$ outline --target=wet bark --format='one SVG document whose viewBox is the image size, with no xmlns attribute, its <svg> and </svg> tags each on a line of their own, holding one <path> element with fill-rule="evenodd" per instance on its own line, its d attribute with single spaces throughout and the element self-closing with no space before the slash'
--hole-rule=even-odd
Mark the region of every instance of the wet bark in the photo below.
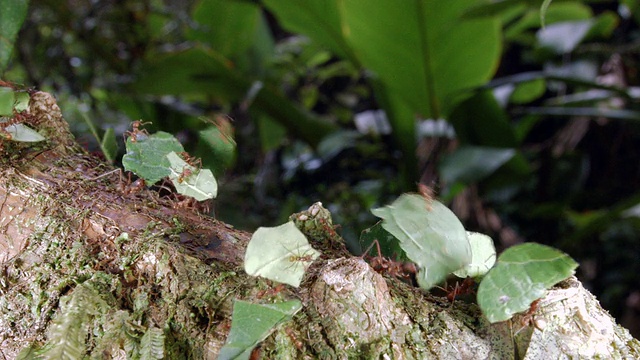
<svg viewBox="0 0 640 360">
<path fill-rule="evenodd" d="M 233 300 L 240 299 L 262 304 L 299 298 L 304 306 L 291 320 L 279 325 L 271 335 L 257 346 L 254 355 L 266 358 L 522 359 L 575 358 L 640 358 L 640 343 L 615 323 L 576 279 L 569 279 L 549 292 L 533 315 L 491 325 L 483 317 L 475 304 L 435 297 L 398 280 L 377 274 L 363 259 L 349 255 L 324 212 L 310 211 L 292 216 L 315 248 L 324 253 L 309 269 L 300 288 L 284 287 L 260 278 L 250 277 L 242 270 L 244 251 L 251 235 L 190 209 L 179 208 L 178 202 L 147 189 L 131 193 L 114 169 L 78 148 L 52 96 L 41 92 L 33 93 L 28 123 L 48 138 L 45 144 L 24 144 L 5 141 L 0 171 L 0 353 L 6 359 L 22 358 L 125 358 L 138 355 L 169 358 L 216 359 L 231 327 Z"/>
</svg>

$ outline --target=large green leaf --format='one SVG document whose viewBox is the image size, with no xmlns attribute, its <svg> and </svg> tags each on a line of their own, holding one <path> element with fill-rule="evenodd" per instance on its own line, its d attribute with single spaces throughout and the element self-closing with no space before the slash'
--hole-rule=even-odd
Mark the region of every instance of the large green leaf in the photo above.
<svg viewBox="0 0 640 360">
<path fill-rule="evenodd" d="M 373 71 L 382 81 L 389 91 L 397 94 L 408 103 L 414 113 L 430 118 L 446 117 L 451 107 L 459 97 L 460 90 L 482 84 L 491 78 L 497 66 L 501 49 L 500 20 L 489 18 L 462 21 L 461 16 L 466 9 L 477 4 L 479 0 L 411 0 L 399 1 L 377 0 L 339 0 L 343 24 L 343 32 L 355 55 L 363 66 Z M 414 118 L 398 120 L 414 123 Z"/>
<path fill-rule="evenodd" d="M 0 75 L 5 68 L 10 57 L 16 37 L 26 16 L 29 1 L 25 0 L 2 0 L 0 3 Z"/>
<path fill-rule="evenodd" d="M 400 245 L 409 259 L 417 264 L 420 270 L 416 277 L 421 288 L 428 289 L 443 281 L 448 274 L 461 268 L 471 262 L 471 251 L 467 233 L 457 217 L 445 206 L 436 200 L 427 201 L 423 196 L 416 194 L 404 194 L 390 205 L 383 208 L 373 209 L 371 213 L 383 219 L 382 227 L 399 240 Z"/>
<path fill-rule="evenodd" d="M 291 31 L 303 34 L 317 42 L 327 47 L 339 56 L 355 61 L 351 54 L 351 48 L 346 42 L 342 33 L 342 29 L 338 7 L 336 0 L 307 0 L 303 1 L 295 0 L 264 0 L 263 2 L 266 7 L 275 14 L 281 25 Z"/>
<path fill-rule="evenodd" d="M 198 23 L 197 27 L 191 29 L 188 34 L 191 39 L 198 40 L 208 44 L 214 49 L 227 57 L 239 54 L 248 49 L 254 40 L 254 34 L 259 24 L 261 15 L 258 6 L 249 2 L 220 0 L 201 0 L 196 4 L 192 15 L 194 20 Z"/>
<path fill-rule="evenodd" d="M 527 310 L 532 302 L 544 296 L 548 288 L 572 275 L 578 264 L 566 254 L 554 248 L 534 243 L 526 243 L 509 248 L 500 255 L 495 267 L 491 269 L 482 281 L 479 287 L 477 297 L 478 303 L 483 313 L 491 323 L 507 320 L 517 313 Z"/>
</svg>

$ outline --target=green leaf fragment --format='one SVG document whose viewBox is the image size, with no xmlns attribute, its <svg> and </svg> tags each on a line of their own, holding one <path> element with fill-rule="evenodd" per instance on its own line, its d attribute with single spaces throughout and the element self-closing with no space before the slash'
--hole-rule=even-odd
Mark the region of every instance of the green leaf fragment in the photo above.
<svg viewBox="0 0 640 360">
<path fill-rule="evenodd" d="M 184 151 L 183 147 L 177 139 L 172 135 L 168 133 L 160 131 L 152 135 L 141 134 L 137 134 L 135 143 L 130 136 L 126 142 L 126 147 L 127 153 L 124 155 L 122 160 L 125 170 L 131 171 L 140 177 L 144 179 L 147 184 L 153 184 L 165 177 L 171 174 L 170 168 L 171 164 L 166 155 L 172 152 L 179 153 Z"/>
<path fill-rule="evenodd" d="M 321 253 L 313 249 L 301 231 L 291 221 L 276 227 L 260 227 L 254 233 L 246 249 L 244 267 L 247 274 L 254 276 L 260 276 L 268 279 L 298 287 L 307 268 Z"/>
<path fill-rule="evenodd" d="M 556 249 L 547 246 L 534 243 L 526 243 L 509 248 L 499 256 L 496 266 L 489 271 L 480 284 L 477 296 L 478 304 L 489 321 L 493 323 L 510 319 L 514 314 L 527 310 L 532 302 L 544 296 L 549 288 L 572 275 L 578 264 L 566 254 Z"/>
<path fill-rule="evenodd" d="M 30 128 L 23 124 L 13 124 L 4 128 L 5 131 L 11 135 L 11 141 L 28 142 L 38 142 L 46 139 L 36 131 Z"/>
<path fill-rule="evenodd" d="M 394 236 L 384 229 L 380 220 L 378 223 L 362 232 L 360 238 L 360 244 L 363 252 L 369 249 L 368 255 L 374 257 L 379 255 L 400 261 L 409 260 L 399 244 L 395 236 Z M 377 240 L 380 247 L 381 254 L 377 254 L 377 248 L 372 244 Z"/>
<path fill-rule="evenodd" d="M 297 300 L 273 304 L 254 304 L 239 300 L 235 300 L 234 304 L 231 329 L 226 342 L 220 351 L 218 359 L 222 360 L 231 359 L 249 359 L 252 350 L 258 343 L 266 338 L 274 329 L 277 324 L 290 319 L 293 315 L 301 309 L 301 302 Z"/>
<path fill-rule="evenodd" d="M 453 272 L 453 274 L 461 278 L 471 277 L 474 278 L 480 277 L 484 275 L 492 268 L 496 261 L 496 251 L 492 238 L 484 234 L 473 232 L 467 232 L 467 234 L 471 248 L 472 257 L 471 262 L 458 271 Z"/>
<path fill-rule="evenodd" d="M 169 177 L 178 192 L 184 195 L 190 196 L 199 201 L 202 201 L 213 198 L 217 195 L 217 183 L 211 171 L 207 169 L 199 169 L 189 164 L 181 158 L 174 151 L 166 155 L 170 163 L 170 172 Z"/>
<path fill-rule="evenodd" d="M 373 214 L 383 219 L 382 227 L 399 240 L 400 245 L 410 260 L 417 264 L 420 269 L 417 275 L 417 280 L 420 287 L 427 290 L 444 280 L 447 275 L 456 270 L 460 269 L 471 262 L 471 250 L 465 229 L 456 216 L 445 206 L 437 201 L 428 201 L 422 196 L 415 194 L 404 194 L 391 204 L 385 207 L 372 210 Z"/>
</svg>

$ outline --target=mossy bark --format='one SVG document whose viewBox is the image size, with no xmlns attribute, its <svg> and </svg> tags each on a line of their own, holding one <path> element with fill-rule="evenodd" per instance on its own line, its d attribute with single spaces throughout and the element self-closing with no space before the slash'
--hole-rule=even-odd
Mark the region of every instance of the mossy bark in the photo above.
<svg viewBox="0 0 640 360">
<path fill-rule="evenodd" d="M 259 345 L 256 357 L 286 359 L 344 358 L 445 359 L 640 358 L 640 344 L 612 319 L 574 278 L 549 292 L 531 321 L 514 320 L 492 325 L 483 319 L 476 305 L 458 301 L 451 305 L 445 298 L 435 297 L 395 279 L 381 276 L 360 258 L 349 255 L 334 230 L 328 212 L 318 205 L 291 217 L 323 256 L 310 267 L 300 288 L 280 287 L 266 280 L 247 276 L 241 265 L 250 235 L 192 210 L 178 209 L 173 202 L 148 189 L 130 194 L 112 168 L 82 151 L 74 142 L 52 96 L 41 92 L 32 94 L 31 125 L 48 137 L 47 144 L 37 146 L 5 142 L 0 171 L 0 350 L 4 358 L 177 358 L 215 359 L 229 332 L 234 299 L 263 303 L 299 298 L 304 308 Z"/>
</svg>

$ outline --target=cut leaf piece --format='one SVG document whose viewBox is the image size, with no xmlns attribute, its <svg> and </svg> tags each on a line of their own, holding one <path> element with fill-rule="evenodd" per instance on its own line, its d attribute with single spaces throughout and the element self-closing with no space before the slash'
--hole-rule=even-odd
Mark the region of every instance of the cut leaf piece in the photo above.
<svg viewBox="0 0 640 360">
<path fill-rule="evenodd" d="M 404 251 L 401 247 L 396 237 L 383 228 L 381 220 L 378 223 L 362 232 L 360 238 L 360 244 L 363 252 L 370 248 L 368 255 L 374 257 L 379 255 L 399 261 L 404 261 L 408 259 Z M 371 245 L 377 240 L 380 247 L 381 254 L 377 253 L 378 249 Z"/>
<path fill-rule="evenodd" d="M 13 124 L 4 128 L 5 131 L 11 135 L 11 141 L 28 142 L 38 142 L 46 139 L 36 131 L 23 124 Z"/>
<path fill-rule="evenodd" d="M 428 201 L 420 195 L 414 194 L 403 194 L 392 204 L 385 207 L 372 210 L 373 214 L 383 219 L 382 226 L 399 240 L 400 245 L 410 260 L 417 264 L 420 269 L 416 279 L 420 287 L 428 290 L 436 284 L 443 281 L 448 274 L 470 263 L 471 259 L 471 250 L 465 229 L 458 219 L 446 206 L 435 200 Z"/>
<path fill-rule="evenodd" d="M 461 278 L 471 277 L 476 278 L 484 275 L 492 268 L 496 261 L 496 251 L 492 238 L 484 234 L 473 232 L 466 232 L 471 246 L 472 259 L 470 264 L 468 264 L 463 268 L 453 273 L 455 275 Z"/>
<path fill-rule="evenodd" d="M 297 312 L 301 309 L 301 302 L 297 300 L 273 304 L 254 304 L 236 299 L 234 303 L 231 328 L 226 343 L 220 350 L 218 359 L 248 359 L 253 349 L 258 343 L 266 338 L 274 329 L 276 325 L 291 318 Z"/>
<path fill-rule="evenodd" d="M 566 254 L 556 249 L 547 246 L 534 243 L 526 243 L 509 248 L 499 256 L 496 266 L 489 271 L 480 284 L 477 296 L 478 303 L 483 313 L 491 323 L 508 320 L 516 313 L 527 310 L 532 302 L 544 296 L 549 288 L 572 275 L 578 264 Z"/>
<path fill-rule="evenodd" d="M 170 163 L 170 172 L 169 177 L 178 192 L 181 194 L 193 197 L 198 201 L 202 201 L 213 198 L 217 195 L 217 183 L 211 171 L 207 169 L 199 169 L 189 164 L 181 158 L 174 151 L 166 155 Z"/>
<path fill-rule="evenodd" d="M 153 184 L 165 177 L 170 175 L 170 170 L 171 165 L 166 155 L 172 152 L 180 153 L 185 151 L 177 139 L 171 134 L 164 132 L 158 132 L 149 136 L 137 135 L 135 143 L 130 136 L 126 142 L 126 147 L 127 153 L 124 155 L 122 160 L 125 170 L 131 171 L 142 178 L 149 184 Z"/>
<path fill-rule="evenodd" d="M 245 270 L 249 275 L 264 277 L 268 279 L 298 287 L 307 268 L 321 253 L 313 249 L 301 231 L 291 221 L 276 227 L 260 227 L 254 233 L 247 247 L 245 255 Z"/>
</svg>

